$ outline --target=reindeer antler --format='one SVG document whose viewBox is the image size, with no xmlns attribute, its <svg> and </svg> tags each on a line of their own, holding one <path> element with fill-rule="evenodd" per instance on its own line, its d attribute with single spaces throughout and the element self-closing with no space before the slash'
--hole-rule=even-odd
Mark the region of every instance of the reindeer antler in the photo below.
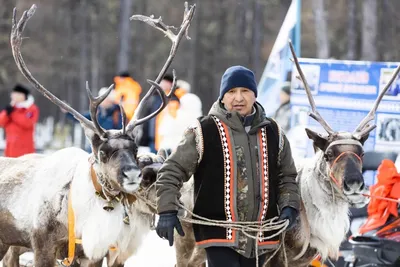
<svg viewBox="0 0 400 267">
<path fill-rule="evenodd" d="M 371 132 L 375 127 L 376 129 L 376 125 L 374 124 L 369 125 L 368 123 L 373 120 L 374 120 L 376 111 L 382 99 L 385 94 L 397 77 L 400 71 L 400 64 L 395 70 L 391 78 L 382 91 L 381 91 L 372 108 L 365 118 L 362 120 L 355 130 L 354 129 L 353 135 L 356 139 L 360 139 Z"/>
<path fill-rule="evenodd" d="M 174 83 L 170 93 L 167 96 L 159 85 L 159 83 L 165 74 L 167 70 L 171 64 L 181 40 L 184 34 L 188 40 L 189 36 L 187 35 L 189 27 L 194 15 L 196 5 L 192 5 L 188 11 L 188 3 L 185 1 L 185 7 L 184 18 L 177 35 L 171 29 L 175 27 L 168 26 L 162 22 L 162 18 L 154 19 L 152 15 L 151 17 L 140 15 L 133 15 L 129 20 L 139 20 L 144 22 L 162 32 L 172 41 L 172 45 L 169 56 L 166 62 L 162 68 L 155 81 L 147 80 L 152 85 L 147 93 L 140 102 L 131 121 L 128 123 L 126 131 L 131 131 L 137 126 L 151 119 L 160 113 L 164 109 L 171 97 L 175 89 L 176 78 L 174 73 Z M 162 103 L 160 107 L 153 113 L 143 118 L 139 119 L 142 110 L 145 102 L 150 98 L 154 91 L 155 89 L 162 99 Z"/>
<path fill-rule="evenodd" d="M 90 100 L 91 109 L 90 110 L 92 121 L 88 120 L 84 116 L 54 95 L 36 80 L 30 72 L 25 63 L 21 54 L 22 34 L 28 21 L 34 14 L 37 8 L 34 3 L 28 11 L 24 11 L 22 16 L 18 22 L 16 18 L 16 8 L 13 9 L 12 26 L 10 40 L 13 56 L 18 68 L 28 81 L 44 96 L 56 105 L 70 113 L 83 125 L 98 133 L 103 138 L 105 137 L 105 133 L 98 123 L 96 113 L 98 105 L 106 98 L 114 86 L 112 84 L 106 93 L 96 98 L 93 97 L 87 83 L 87 90 Z"/>
<path fill-rule="evenodd" d="M 289 44 L 291 52 L 293 56 L 293 59 L 297 69 L 300 76 L 296 78 L 298 78 L 303 82 L 308 99 L 312 110 L 308 115 L 321 124 L 322 127 L 327 131 L 329 135 L 333 135 L 335 132 L 329 125 L 322 117 L 317 110 L 315 102 L 312 95 L 311 90 L 307 82 L 304 74 L 302 71 L 295 52 L 291 41 L 289 39 Z"/>
<path fill-rule="evenodd" d="M 98 122 L 97 118 L 97 114 L 98 106 L 107 98 L 114 86 L 113 84 L 101 95 L 97 97 L 94 97 L 89 87 L 89 85 L 87 81 L 86 82 L 86 89 L 88 96 L 90 100 L 90 115 L 94 124 L 95 127 L 100 136 L 105 138 L 106 136 L 106 131 L 102 128 Z"/>
</svg>

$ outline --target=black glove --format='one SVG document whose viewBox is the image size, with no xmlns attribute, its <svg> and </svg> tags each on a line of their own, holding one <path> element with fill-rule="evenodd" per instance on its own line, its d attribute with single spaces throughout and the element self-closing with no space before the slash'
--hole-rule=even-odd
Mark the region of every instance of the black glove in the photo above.
<svg viewBox="0 0 400 267">
<path fill-rule="evenodd" d="M 14 107 L 9 104 L 10 105 L 7 105 L 4 109 L 7 113 L 7 115 L 10 115 L 12 112 Z"/>
<path fill-rule="evenodd" d="M 286 231 L 292 229 L 296 224 L 297 219 L 298 215 L 298 211 L 294 208 L 290 207 L 285 207 L 283 208 L 278 220 L 289 220 L 289 224 L 287 228 L 286 227 Z"/>
<path fill-rule="evenodd" d="M 172 211 L 170 212 L 166 212 L 159 215 L 160 217 L 157 225 L 156 230 L 157 233 L 160 238 L 164 238 L 168 240 L 170 246 L 173 246 L 174 238 L 174 227 L 181 236 L 185 235 L 180 222 L 177 216 L 177 211 Z"/>
</svg>

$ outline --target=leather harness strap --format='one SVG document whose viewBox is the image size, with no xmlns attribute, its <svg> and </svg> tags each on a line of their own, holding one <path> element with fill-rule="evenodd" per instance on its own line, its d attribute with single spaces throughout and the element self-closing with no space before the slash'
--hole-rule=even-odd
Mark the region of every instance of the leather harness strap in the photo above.
<svg viewBox="0 0 400 267">
<path fill-rule="evenodd" d="M 337 163 L 344 155 L 348 154 L 352 155 L 362 163 L 362 158 L 357 154 L 351 151 L 344 151 L 337 156 L 329 168 L 329 176 L 338 187 L 339 188 L 341 188 L 341 181 L 335 178 L 334 174 L 333 173 L 333 169 L 334 167 Z M 332 142 L 326 149 L 325 152 L 330 148 L 333 146 L 338 145 L 356 145 L 361 147 L 362 148 L 363 147 L 361 143 L 359 141 L 350 139 L 340 139 L 342 140 L 337 140 Z"/>
<path fill-rule="evenodd" d="M 92 182 L 95 189 L 97 193 L 102 194 L 102 186 L 101 186 L 99 182 L 98 184 L 97 177 L 97 176 L 94 170 L 93 165 L 92 163 L 91 166 L 91 170 L 90 168 Z"/>
<path fill-rule="evenodd" d="M 72 263 L 75 257 L 75 247 L 76 243 L 81 244 L 81 239 L 76 239 L 75 234 L 75 218 L 72 205 L 71 191 L 71 187 L 69 192 L 68 199 L 68 258 L 66 258 L 61 262 L 65 266 L 70 266 Z"/>
<path fill-rule="evenodd" d="M 68 198 L 68 257 L 63 260 L 62 263 L 65 266 L 70 266 L 75 258 L 75 250 L 76 244 L 82 244 L 82 240 L 76 238 L 75 233 L 75 217 L 72 205 L 71 189 L 70 187 Z M 90 170 L 92 183 L 94 187 L 96 192 L 103 198 L 105 197 L 102 191 L 102 186 L 98 183 L 96 174 L 93 167 L 93 164 L 91 164 L 91 168 Z M 126 195 L 129 205 L 136 201 L 136 196 L 132 195 Z M 111 246 L 109 250 L 113 251 L 117 249 L 115 246 Z"/>
</svg>

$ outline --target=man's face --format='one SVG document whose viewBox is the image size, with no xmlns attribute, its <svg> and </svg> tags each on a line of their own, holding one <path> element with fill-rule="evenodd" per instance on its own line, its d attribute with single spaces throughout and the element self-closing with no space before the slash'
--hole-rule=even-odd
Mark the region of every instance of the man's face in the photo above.
<svg viewBox="0 0 400 267">
<path fill-rule="evenodd" d="M 222 102 L 225 106 L 225 108 L 229 111 L 237 111 L 241 116 L 245 116 L 251 114 L 252 110 L 252 108 L 256 100 L 256 98 L 254 92 L 246 88 L 242 87 L 236 87 L 238 88 L 233 88 L 227 92 L 225 94 L 223 97 Z"/>
<path fill-rule="evenodd" d="M 11 92 L 10 98 L 11 96 L 11 102 L 14 104 L 22 102 L 26 100 L 25 95 L 25 94 L 18 92 Z"/>
<path fill-rule="evenodd" d="M 172 83 L 170 81 L 166 80 L 162 79 L 164 80 L 161 80 L 160 84 L 161 88 L 165 91 L 169 91 L 171 89 L 172 85 Z"/>
</svg>

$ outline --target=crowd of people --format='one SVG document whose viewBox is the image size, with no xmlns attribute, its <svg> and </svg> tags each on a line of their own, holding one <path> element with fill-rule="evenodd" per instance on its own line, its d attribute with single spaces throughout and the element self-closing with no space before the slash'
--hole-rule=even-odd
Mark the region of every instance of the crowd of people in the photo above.
<svg viewBox="0 0 400 267">
<path fill-rule="evenodd" d="M 142 126 L 141 136 L 138 140 L 140 146 L 146 148 L 152 152 L 157 152 L 162 147 L 172 152 L 178 144 L 186 128 L 198 117 L 202 116 L 202 103 L 198 96 L 192 93 L 190 84 L 183 80 L 178 80 L 176 89 L 172 99 L 164 110 L 157 116 Z M 16 84 L 10 94 L 10 102 L 0 110 L 0 127 L 5 128 L 6 145 L 4 156 L 11 157 L 18 157 L 26 154 L 35 152 L 34 131 L 39 118 L 39 108 L 34 102 L 34 98 L 28 87 L 21 84 Z M 123 123 L 128 123 L 134 115 L 136 109 L 139 103 L 142 92 L 142 88 L 140 84 L 132 78 L 128 72 L 123 72 L 113 78 L 115 87 L 101 104 L 98 109 L 97 118 L 100 125 L 106 130 L 115 129 L 121 129 Z M 161 99 L 158 95 L 154 95 L 145 108 L 143 116 L 156 110 L 161 104 Z M 159 84 L 167 94 L 171 89 L 173 81 L 173 76 L 167 73 Z M 122 122 L 121 112 L 119 106 L 121 102 L 126 116 L 126 121 Z M 71 114 L 64 110 L 66 118 L 73 122 L 77 122 Z M 108 90 L 105 86 L 99 90 L 99 95 L 103 94 Z M 91 119 L 89 111 L 82 113 L 87 119 Z M 91 152 L 91 148 L 89 144 L 85 147 L 86 151 Z"/>
</svg>

